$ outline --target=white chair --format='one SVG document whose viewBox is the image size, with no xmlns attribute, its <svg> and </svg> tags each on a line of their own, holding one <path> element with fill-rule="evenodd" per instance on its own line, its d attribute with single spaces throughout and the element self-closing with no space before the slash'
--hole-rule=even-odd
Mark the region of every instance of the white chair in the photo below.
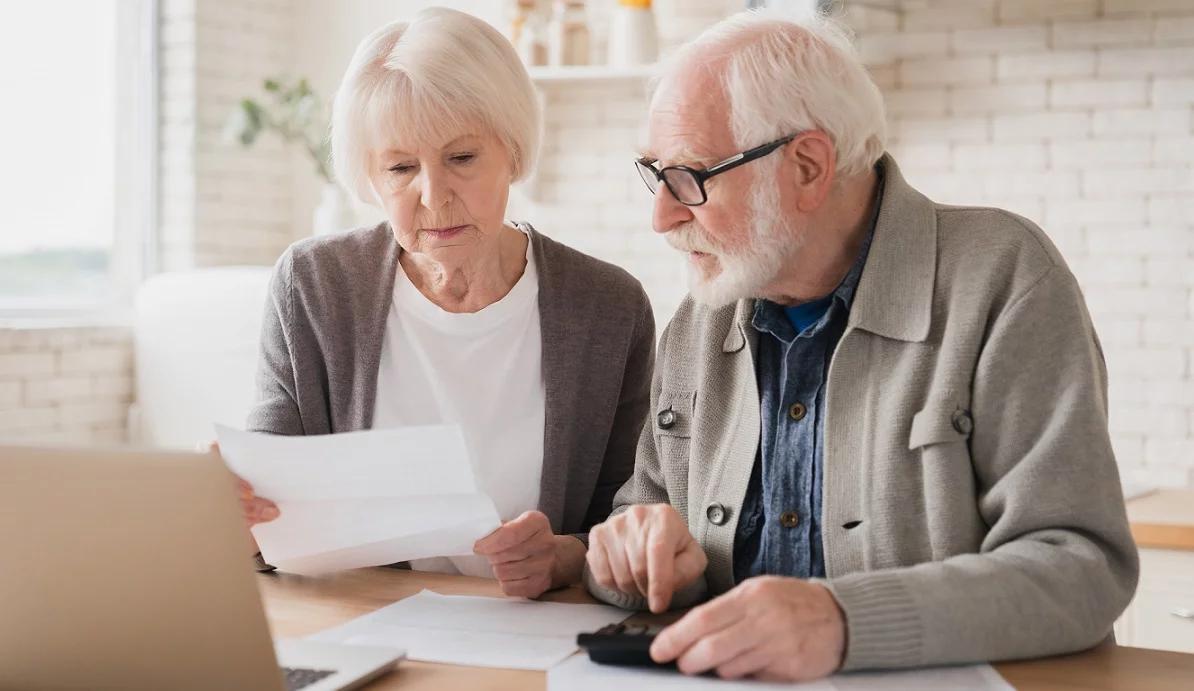
<svg viewBox="0 0 1194 691">
<path fill-rule="evenodd" d="M 255 397 L 255 377 L 260 332 L 271 267 L 242 266 L 201 269 L 157 275 L 140 287 L 135 302 L 134 342 L 136 403 L 130 414 L 129 436 L 133 442 L 148 446 L 192 449 L 199 443 L 214 439 L 213 422 L 241 428 Z"/>
</svg>

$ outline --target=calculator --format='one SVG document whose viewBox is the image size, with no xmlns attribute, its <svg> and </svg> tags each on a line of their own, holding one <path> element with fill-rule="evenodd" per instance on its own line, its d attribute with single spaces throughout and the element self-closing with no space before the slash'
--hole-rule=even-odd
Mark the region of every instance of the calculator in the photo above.
<svg viewBox="0 0 1194 691">
<path fill-rule="evenodd" d="M 649 655 L 649 649 L 656 635 L 662 630 L 662 626 L 621 623 L 606 625 L 595 632 L 578 634 L 577 644 L 586 650 L 591 660 L 595 663 L 613 665 L 674 667 L 674 662 L 664 665 L 655 662 Z"/>
</svg>

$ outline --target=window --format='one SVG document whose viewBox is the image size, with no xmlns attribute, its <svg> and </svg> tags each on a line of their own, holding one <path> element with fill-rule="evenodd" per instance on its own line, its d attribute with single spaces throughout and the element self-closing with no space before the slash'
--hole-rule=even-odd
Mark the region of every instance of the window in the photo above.
<svg viewBox="0 0 1194 691">
<path fill-rule="evenodd" d="M 0 87 L 5 95 L 0 117 L 4 141 L 0 172 L 0 315 L 18 316 L 104 309 L 127 300 L 148 267 L 155 210 L 156 90 L 156 10 L 154 0 L 49 0 L 0 4 Z"/>
</svg>

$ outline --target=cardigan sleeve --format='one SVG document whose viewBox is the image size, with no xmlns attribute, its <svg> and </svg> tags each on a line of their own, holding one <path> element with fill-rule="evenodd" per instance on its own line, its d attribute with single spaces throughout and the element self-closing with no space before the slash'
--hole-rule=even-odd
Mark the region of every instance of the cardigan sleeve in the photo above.
<svg viewBox="0 0 1194 691">
<path fill-rule="evenodd" d="M 302 435 L 304 431 L 298 403 L 294 362 L 295 357 L 291 336 L 294 323 L 293 276 L 293 252 L 288 250 L 277 262 L 270 283 L 262 326 L 256 380 L 257 400 L 247 416 L 246 430 L 285 435 Z"/>
<path fill-rule="evenodd" d="M 976 479 L 978 510 L 989 528 L 978 553 L 960 554 L 937 562 L 848 574 L 825 581 L 846 615 L 848 635 L 845 670 L 951 664 L 1025 658 L 1066 653 L 1088 648 L 1104 640 L 1133 595 L 1138 576 L 1138 555 L 1129 530 L 1107 424 L 1106 367 L 1075 279 L 1063 267 L 1055 266 L 995 318 L 978 360 L 973 388 L 970 456 Z"/>
<path fill-rule="evenodd" d="M 582 530 L 574 536 L 587 545 L 589 529 L 609 517 L 615 495 L 634 471 L 637 442 L 650 405 L 650 390 L 655 354 L 655 328 L 653 312 L 647 297 L 639 287 L 636 323 L 623 375 L 620 395 L 602 465 L 592 497 L 584 519 Z"/>
</svg>

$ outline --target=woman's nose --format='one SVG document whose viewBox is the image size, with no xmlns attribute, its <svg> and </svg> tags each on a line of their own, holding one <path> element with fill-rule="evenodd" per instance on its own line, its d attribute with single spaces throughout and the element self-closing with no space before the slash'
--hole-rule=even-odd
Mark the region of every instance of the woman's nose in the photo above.
<svg viewBox="0 0 1194 691">
<path fill-rule="evenodd" d="M 421 186 L 421 202 L 424 207 L 430 210 L 437 210 L 443 207 L 452 197 L 452 193 L 443 173 L 425 166 L 420 174 L 422 179 Z"/>
</svg>

